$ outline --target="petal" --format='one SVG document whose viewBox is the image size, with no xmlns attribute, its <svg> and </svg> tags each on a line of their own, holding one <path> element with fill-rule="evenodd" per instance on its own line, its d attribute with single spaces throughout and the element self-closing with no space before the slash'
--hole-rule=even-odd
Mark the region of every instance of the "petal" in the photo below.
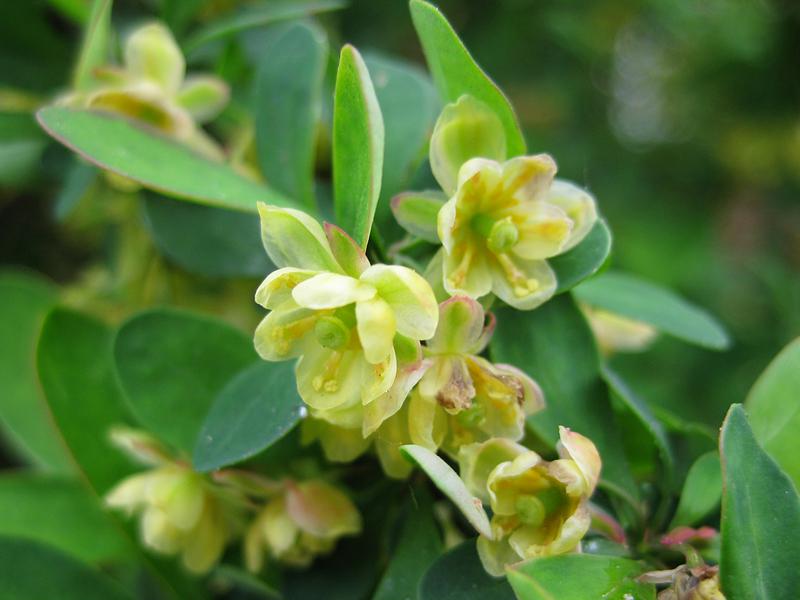
<svg viewBox="0 0 800 600">
<path fill-rule="evenodd" d="M 271 552 L 278 557 L 290 550 L 295 545 L 299 532 L 299 528 L 288 512 L 286 506 L 286 501 L 284 497 L 278 497 L 270 502 L 264 510 L 263 525 L 263 536 Z"/>
<path fill-rule="evenodd" d="M 411 442 L 435 452 L 443 442 L 447 427 L 447 416 L 445 412 L 434 399 L 428 398 L 417 392 L 412 392 L 408 401 L 408 427 Z"/>
<path fill-rule="evenodd" d="M 150 506 L 144 513 L 140 524 L 142 539 L 145 545 L 159 552 L 167 554 L 173 554 L 179 550 L 181 546 L 182 538 L 182 533 L 170 523 L 165 513 L 159 508 L 155 506 Z"/>
<path fill-rule="evenodd" d="M 292 291 L 292 297 L 298 305 L 309 309 L 320 310 L 337 308 L 351 304 L 369 300 L 377 294 L 375 288 L 349 276 L 326 272 L 317 274 L 312 277 L 301 282 Z"/>
<path fill-rule="evenodd" d="M 313 340 L 313 329 L 318 315 L 312 310 L 297 306 L 293 301 L 289 300 L 270 312 L 257 326 L 254 336 L 254 345 L 257 352 L 264 360 L 273 361 L 282 361 L 300 356 L 305 350 L 309 342 Z"/>
<path fill-rule="evenodd" d="M 512 461 L 518 456 L 527 452 L 527 448 L 508 439 L 500 438 L 494 438 L 481 443 L 469 444 L 461 447 L 458 454 L 459 470 L 460 476 L 470 491 L 487 504 L 490 499 L 488 488 L 488 482 L 490 474 L 499 464 Z"/>
<path fill-rule="evenodd" d="M 579 243 L 592 229 L 598 218 L 595 199 L 586 191 L 574 184 L 563 180 L 555 180 L 543 197 L 544 202 L 559 207 L 573 222 L 570 234 L 563 247 L 562 252 L 567 251 Z"/>
<path fill-rule="evenodd" d="M 384 421 L 398 412 L 403 405 L 411 390 L 420 380 L 429 365 L 426 361 L 420 361 L 416 363 L 405 365 L 398 370 L 394 382 L 389 390 L 364 406 L 363 421 L 363 434 L 365 438 L 375 432 Z"/>
<path fill-rule="evenodd" d="M 483 247 L 467 243 L 456 245 L 452 253 L 445 252 L 443 256 L 443 286 L 450 295 L 466 295 L 473 298 L 480 298 L 492 292 L 492 271 Z"/>
<path fill-rule="evenodd" d="M 558 206 L 542 202 L 524 202 L 515 208 L 516 224 L 520 240 L 513 247 L 512 252 L 521 258 L 529 260 L 543 259 L 558 255 L 564 252 L 565 245 L 571 234 L 573 222 Z"/>
<path fill-rule="evenodd" d="M 348 408 L 361 403 L 361 389 L 363 382 L 363 372 L 371 366 L 365 361 L 362 352 L 354 350 L 337 351 L 325 348 L 317 344 L 309 344 L 308 348 L 298 362 L 295 369 L 298 392 L 305 403 L 315 410 L 327 410 L 337 408 Z"/>
<path fill-rule="evenodd" d="M 256 519 L 248 527 L 244 537 L 244 544 L 243 546 L 246 569 L 252 573 L 258 573 L 263 568 L 264 562 L 264 551 L 263 546 L 264 542 L 264 538 L 262 530 L 263 526 L 260 519 Z"/>
<path fill-rule="evenodd" d="M 363 273 L 360 280 L 373 285 L 382 299 L 387 302 L 394 312 L 398 333 L 416 340 L 427 340 L 434 335 L 438 319 L 438 305 L 431 287 L 424 278 L 411 269 L 401 266 L 373 265 Z"/>
<path fill-rule="evenodd" d="M 473 158 L 464 164 L 459 171 L 456 202 L 458 217 L 467 226 L 472 216 L 479 212 L 488 213 L 499 207 L 497 204 L 498 200 L 502 199 L 502 195 L 495 192 L 502 191 L 503 179 L 503 166 L 498 161 L 481 158 Z"/>
<path fill-rule="evenodd" d="M 142 81 L 119 88 L 101 89 L 91 94 L 86 101 L 86 107 L 95 110 L 114 113 L 143 124 L 183 141 L 188 140 L 195 128 L 189 114 L 178 107 L 166 101 L 160 89 L 153 83 Z"/>
<path fill-rule="evenodd" d="M 400 446 L 408 443 L 410 438 L 408 427 L 407 407 L 403 406 L 400 411 L 391 418 L 385 421 L 374 435 L 375 443 L 375 449 L 384 472 L 391 478 L 402 479 L 407 478 L 413 468 L 410 462 L 403 457 L 399 450 Z"/>
<path fill-rule="evenodd" d="M 178 104 L 190 113 L 196 123 L 204 123 L 211 120 L 218 115 L 228 102 L 230 97 L 230 91 L 228 86 L 222 79 L 212 76 L 192 76 L 187 79 L 181 87 L 176 98 Z"/>
<path fill-rule="evenodd" d="M 577 463 L 587 482 L 590 495 L 594 490 L 598 481 L 602 465 L 600 456 L 596 447 L 591 440 L 580 434 L 572 431 L 568 428 L 560 426 L 559 431 L 560 442 L 557 446 L 560 457 L 572 459 Z"/>
<path fill-rule="evenodd" d="M 277 207 L 259 203 L 258 207 L 261 223 L 261 234 L 263 243 L 267 253 L 274 264 L 279 267 L 292 267 L 309 270 L 342 273 L 332 253 L 323 230 L 319 223 L 307 214 L 297 210 Z"/>
<path fill-rule="evenodd" d="M 557 284 L 555 274 L 546 261 L 542 260 L 525 260 L 510 254 L 503 254 L 495 257 L 491 266 L 492 286 L 492 292 L 509 305 L 519 310 L 531 310 L 542 304 L 554 295 Z"/>
<path fill-rule="evenodd" d="M 454 231 L 456 223 L 457 198 L 453 197 L 442 205 L 437 213 L 436 230 L 438 238 L 442 242 L 445 252 L 452 253 L 455 243 Z"/>
<path fill-rule="evenodd" d="M 285 267 L 287 268 L 277 269 L 269 274 L 256 291 L 255 298 L 256 303 L 268 309 L 274 309 L 288 300 L 292 299 L 292 290 L 300 283 L 314 276 L 318 272 L 314 271 Z"/>
<path fill-rule="evenodd" d="M 648 348 L 658 335 L 658 331 L 649 324 L 632 319 L 607 311 L 582 304 L 581 308 L 585 315 L 600 348 L 604 354 L 611 354 L 615 352 L 639 352 Z"/>
<path fill-rule="evenodd" d="M 366 362 L 362 372 L 361 395 L 361 403 L 366 406 L 382 395 L 389 391 L 396 378 L 397 370 L 397 357 L 393 347 L 392 347 L 389 354 L 384 360 L 374 364 Z"/>
<path fill-rule="evenodd" d="M 503 577 L 507 566 L 518 562 L 522 559 L 509 544 L 507 537 L 496 541 L 480 536 L 477 542 L 477 550 L 481 563 L 488 574 L 494 577 Z"/>
<path fill-rule="evenodd" d="M 544 395 L 539 385 L 525 373 L 521 370 L 511 365 L 499 363 L 493 365 L 496 372 L 501 378 L 507 381 L 509 378 L 513 378 L 515 388 L 522 392 L 522 396 L 518 399 L 521 406 L 526 417 L 532 415 L 545 407 Z"/>
<path fill-rule="evenodd" d="M 227 540 L 227 531 L 218 507 L 214 504 L 205 511 L 196 528 L 191 532 L 191 536 L 184 548 L 182 555 L 182 561 L 188 570 L 194 573 L 201 574 L 207 572 L 220 558 Z"/>
<path fill-rule="evenodd" d="M 555 161 L 548 154 L 538 154 L 540 155 L 516 157 L 504 163 L 502 167 L 502 175 L 505 194 L 513 196 L 522 201 L 531 201 L 537 199 L 549 189 L 554 179 L 557 169 Z"/>
<path fill-rule="evenodd" d="M 146 78 L 159 84 L 166 94 L 172 95 L 177 93 L 183 79 L 185 71 L 185 63 L 183 55 L 169 30 L 159 23 L 151 23 L 135 30 L 126 41 L 124 51 L 125 65 L 129 72 L 136 77 Z"/>
<path fill-rule="evenodd" d="M 324 230 L 333 254 L 340 266 L 347 275 L 358 278 L 365 269 L 369 268 L 369 261 L 363 249 L 343 230 L 337 226 L 330 223 L 324 223 Z"/>
<path fill-rule="evenodd" d="M 325 538 L 334 538 L 339 536 L 358 533 L 361 529 L 361 517 L 351 500 L 340 490 L 319 480 L 312 480 L 294 484 L 290 483 L 287 488 L 286 501 L 286 506 L 288 513 L 297 525 L 305 532 L 314 536 Z"/>
<path fill-rule="evenodd" d="M 429 155 L 432 172 L 442 188 L 448 194 L 455 192 L 459 170 L 464 163 L 471 158 L 480 157 L 503 161 L 506 155 L 506 141 L 502 123 L 497 115 L 487 105 L 471 96 L 463 95 L 455 102 L 445 106 L 436 123 L 431 137 Z"/>
<path fill-rule="evenodd" d="M 422 395 L 435 401 L 449 413 L 454 414 L 470 408 L 476 391 L 465 360 L 459 355 L 444 355 L 434 357 L 431 365 L 420 382 L 419 390 Z"/>
<path fill-rule="evenodd" d="M 487 487 L 492 509 L 496 515 L 516 515 L 516 492 L 510 482 L 543 462 L 540 456 L 534 452 L 529 450 L 516 456 L 512 461 L 499 463 L 489 475 L 487 482 Z"/>
<path fill-rule="evenodd" d="M 421 192 L 406 192 L 393 197 L 391 201 L 391 209 L 396 220 L 405 230 L 413 235 L 432 243 L 438 244 L 440 240 L 437 231 L 438 214 L 448 198 L 440 192 L 432 191 L 423 191 Z"/>
<path fill-rule="evenodd" d="M 359 301 L 356 305 L 356 317 L 359 340 L 363 349 L 367 361 L 374 364 L 382 362 L 393 350 L 393 341 L 396 330 L 395 315 L 388 303 L 381 297 Z"/>
<path fill-rule="evenodd" d="M 104 499 L 106 505 L 111 508 L 124 510 L 129 515 L 139 508 L 144 505 L 145 498 L 151 474 L 150 472 L 146 472 L 127 477 L 121 481 L 107 493 Z"/>
<path fill-rule="evenodd" d="M 304 420 L 301 426 L 301 439 L 303 444 L 308 444 L 315 440 L 319 441 L 327 460 L 334 462 L 351 462 L 366 451 L 372 441 L 364 439 L 359 422 L 354 428 L 341 427 L 313 417 Z"/>
<path fill-rule="evenodd" d="M 354 430 L 361 439 L 361 427 L 363 420 L 363 406 L 358 403 L 350 405 L 344 405 L 328 409 L 310 409 L 310 416 L 316 420 L 347 431 Z M 326 456 L 330 453 L 330 449 L 321 439 L 321 443 Z"/>
<path fill-rule="evenodd" d="M 439 305 L 439 320 L 435 335 L 427 342 L 427 349 L 437 353 L 476 353 L 480 351 L 479 347 L 484 329 L 485 319 L 484 309 L 480 304 L 467 296 L 455 296 Z"/>
</svg>

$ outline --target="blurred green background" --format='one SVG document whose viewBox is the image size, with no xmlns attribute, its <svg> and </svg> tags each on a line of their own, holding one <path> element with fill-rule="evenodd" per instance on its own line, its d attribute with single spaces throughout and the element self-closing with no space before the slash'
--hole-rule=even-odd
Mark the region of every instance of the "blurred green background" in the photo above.
<svg viewBox="0 0 800 600">
<path fill-rule="evenodd" d="M 595 0 L 554 2 L 523 0 L 449 0 L 438 3 L 478 61 L 508 94 L 516 108 L 532 152 L 548 152 L 557 159 L 561 175 L 590 188 L 615 232 L 614 266 L 665 284 L 717 315 L 729 329 L 735 342 L 728 352 L 713 353 L 662 337 L 648 353 L 615 356 L 613 365 L 673 427 L 699 431 L 697 451 L 714 447 L 713 435 L 730 403 L 743 401 L 750 386 L 772 357 L 800 331 L 800 7 L 793 1 L 723 0 Z M 21 138 L 5 131 L 0 138 L 0 266 L 27 267 L 64 284 L 74 283 L 90 264 L 113 263 L 119 237 L 143 235 L 138 213 L 111 196 L 98 221 L 112 215 L 113 228 L 99 230 L 95 225 L 65 226 L 53 214 L 71 160 L 65 150 L 33 134 Z M 29 110 L 52 99 L 67 83 L 89 3 L 78 0 L 43 0 L 0 5 L 0 108 L 4 110 Z M 404 0 L 352 0 L 346 9 L 321 16 L 335 48 L 339 41 L 424 64 Z M 246 3 L 209 0 L 119 0 L 114 7 L 114 23 L 119 30 L 149 17 L 165 18 L 181 41 L 196 25 Z M 216 70 L 230 81 L 236 98 L 245 103 L 259 38 L 270 31 L 257 30 L 189 58 L 189 65 Z M 206 278 L 198 284 L 222 303 L 221 281 Z M 248 302 L 254 286 L 246 283 L 229 292 Z M 133 295 L 143 282 L 133 277 L 126 289 Z"/>
</svg>

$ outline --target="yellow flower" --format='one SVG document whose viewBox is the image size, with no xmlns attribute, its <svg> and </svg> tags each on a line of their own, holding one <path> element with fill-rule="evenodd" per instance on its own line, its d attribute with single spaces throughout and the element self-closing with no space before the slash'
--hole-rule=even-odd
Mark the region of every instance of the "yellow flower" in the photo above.
<svg viewBox="0 0 800 600">
<path fill-rule="evenodd" d="M 325 231 L 314 219 L 299 211 L 259 205 L 264 245 L 271 259 L 279 268 L 268 276 L 256 293 L 256 301 L 270 311 L 255 331 L 255 348 L 263 359 L 276 361 L 298 358 L 296 373 L 298 391 L 314 417 L 345 429 L 363 428 L 365 437 L 400 407 L 414 381 L 415 369 L 404 363 L 417 361 L 419 354 L 419 340 L 429 339 L 435 333 L 439 310 L 430 286 L 420 275 L 403 266 L 370 265 L 361 249 L 339 228 L 326 223 Z"/>
<path fill-rule="evenodd" d="M 602 463 L 594 444 L 583 436 L 560 427 L 559 460 L 546 462 L 537 454 L 509 440 L 495 439 L 463 447 L 459 457 L 461 476 L 470 491 L 490 505 L 493 511 L 492 524 L 493 540 L 480 536 L 477 546 L 480 558 L 487 572 L 496 576 L 503 575 L 506 566 L 526 559 L 569 552 L 579 549 L 580 541 L 588 529 L 591 521 L 587 503 L 597 484 Z"/>
<path fill-rule="evenodd" d="M 274 497 L 268 502 L 248 528 L 245 538 L 245 557 L 247 568 L 255 573 L 263 568 L 265 553 L 272 559 L 281 563 L 298 567 L 308 566 L 318 554 L 330 553 L 339 537 L 360 533 L 362 527 L 360 514 L 347 496 L 337 489 L 321 481 L 313 480 L 299 483 L 287 482 L 284 492 Z"/>
<path fill-rule="evenodd" d="M 195 573 L 206 573 L 218 560 L 231 534 L 231 522 L 219 493 L 203 476 L 184 464 L 169 460 L 155 441 L 140 433 L 118 430 L 113 433 L 114 441 L 138 460 L 145 462 L 156 468 L 125 478 L 107 494 L 105 500 L 108 506 L 140 517 L 141 535 L 145 545 L 160 553 L 180 556 L 185 567 Z"/>
<path fill-rule="evenodd" d="M 154 22 L 138 28 L 128 38 L 124 47 L 124 67 L 101 67 L 94 72 L 94 84 L 90 89 L 75 91 L 62 98 L 60 102 L 67 105 L 110 112 L 149 126 L 191 147 L 198 152 L 212 159 L 221 160 L 224 154 L 217 144 L 197 126 L 214 118 L 228 102 L 229 92 L 227 85 L 215 76 L 201 75 L 185 78 L 185 60 L 170 31 L 162 25 Z"/>
<path fill-rule="evenodd" d="M 438 235 L 443 245 L 442 268 L 443 285 L 448 294 L 464 294 L 476 299 L 492 293 L 519 310 L 530 310 L 540 305 L 554 294 L 558 282 L 547 260 L 568 251 L 580 242 L 592 228 L 597 218 L 595 202 L 591 195 L 571 183 L 554 180 L 557 164 L 546 154 L 505 159 L 504 135 L 499 119 L 487 106 L 469 96 L 462 96 L 458 101 L 445 107 L 435 127 L 430 146 L 430 161 L 434 175 L 449 199 L 438 212 Z"/>
<path fill-rule="evenodd" d="M 518 440 L 524 436 L 525 418 L 544 407 L 543 395 L 538 385 L 523 372 L 509 365 L 491 363 L 478 355 L 489 342 L 494 328 L 494 321 L 491 315 L 487 324 L 483 306 L 466 296 L 456 296 L 440 304 L 439 323 L 436 334 L 425 346 L 425 372 L 410 399 L 408 414 L 410 438 L 413 443 L 435 450 L 441 446 L 450 454 L 456 454 L 460 446 L 496 437 Z"/>
</svg>

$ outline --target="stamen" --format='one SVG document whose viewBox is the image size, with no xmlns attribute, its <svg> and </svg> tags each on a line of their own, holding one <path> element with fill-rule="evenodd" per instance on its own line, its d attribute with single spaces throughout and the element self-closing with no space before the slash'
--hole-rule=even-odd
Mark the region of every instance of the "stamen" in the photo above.
<svg viewBox="0 0 800 600">
<path fill-rule="evenodd" d="M 291 342 L 306 334 L 315 324 L 317 316 L 314 315 L 298 320 L 282 326 L 276 326 L 272 331 L 270 337 L 273 345 L 278 354 L 287 354 L 290 349 Z"/>
<path fill-rule="evenodd" d="M 316 392 L 334 393 L 339 390 L 339 384 L 337 376 L 338 372 L 343 356 L 343 352 L 334 351 L 326 362 L 323 368 L 323 372 L 312 379 L 312 386 Z"/>
<path fill-rule="evenodd" d="M 534 293 L 540 286 L 538 280 L 534 278 L 527 278 L 524 273 L 519 270 L 507 254 L 503 253 L 495 255 L 512 287 L 514 294 L 519 297 Z"/>
</svg>

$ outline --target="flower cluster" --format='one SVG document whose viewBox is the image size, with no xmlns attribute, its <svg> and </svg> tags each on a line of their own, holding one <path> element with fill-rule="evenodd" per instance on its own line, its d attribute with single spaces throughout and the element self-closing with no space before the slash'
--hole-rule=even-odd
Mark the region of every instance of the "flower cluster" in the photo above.
<svg viewBox="0 0 800 600">
<path fill-rule="evenodd" d="M 185 60 L 170 30 L 156 22 L 139 27 L 130 34 L 124 46 L 124 66 L 101 66 L 93 71 L 91 85 L 86 89 L 75 90 L 61 98 L 60 103 L 70 106 L 110 112 L 148 126 L 188 146 L 210 159 L 223 160 L 223 151 L 198 125 L 213 119 L 228 102 L 229 90 L 224 81 L 212 75 L 194 75 L 185 79 Z"/>
<path fill-rule="evenodd" d="M 318 555 L 330 552 L 340 537 L 360 533 L 362 520 L 357 509 L 343 492 L 323 481 L 314 479 L 298 482 L 290 480 L 273 481 L 245 472 L 220 472 L 214 480 L 194 471 L 188 463 L 174 459 L 155 439 L 136 431 L 117 429 L 112 432 L 112 440 L 135 459 L 152 468 L 122 480 L 106 496 L 106 505 L 140 517 L 141 536 L 145 545 L 157 552 L 169 555 L 179 555 L 187 569 L 196 573 L 205 573 L 216 564 L 228 543 L 243 534 L 245 563 L 249 570 L 257 572 L 263 568 L 265 553 L 272 561 L 291 566 L 306 566 Z M 247 513 L 257 513 L 247 525 Z"/>
<path fill-rule="evenodd" d="M 600 457 L 593 443 L 583 436 L 561 426 L 558 448 L 560 458 L 554 461 L 545 461 L 535 452 L 508 440 L 498 438 L 463 447 L 459 458 L 461 475 L 471 492 L 491 506 L 493 513 L 491 524 L 493 539 L 482 537 L 478 540 L 478 552 L 487 573 L 503 576 L 506 566 L 526 559 L 569 552 L 576 549 L 589 527 L 591 519 L 587 504 L 597 484 L 601 466 Z"/>
</svg>

